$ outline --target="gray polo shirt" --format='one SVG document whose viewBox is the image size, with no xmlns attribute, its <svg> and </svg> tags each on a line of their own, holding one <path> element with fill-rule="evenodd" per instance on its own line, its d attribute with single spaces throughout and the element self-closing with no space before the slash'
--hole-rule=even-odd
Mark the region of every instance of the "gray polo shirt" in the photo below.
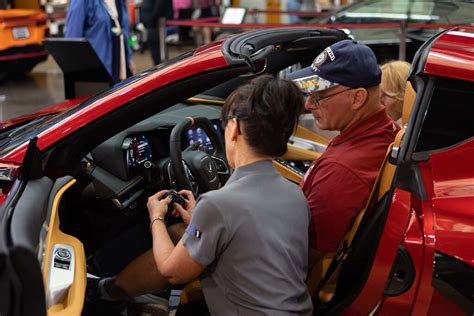
<svg viewBox="0 0 474 316">
<path fill-rule="evenodd" d="M 286 180 L 274 169 L 271 161 L 261 161 L 238 168 L 230 178 L 225 186 L 219 190 L 206 193 L 200 197 L 193 211 L 192 219 L 183 238 L 184 244 L 192 258 L 207 267 L 201 277 L 203 291 L 210 311 L 214 315 L 310 315 L 312 311 L 312 303 L 305 284 L 308 257 L 308 228 L 310 217 L 308 204 L 300 188 Z"/>
</svg>

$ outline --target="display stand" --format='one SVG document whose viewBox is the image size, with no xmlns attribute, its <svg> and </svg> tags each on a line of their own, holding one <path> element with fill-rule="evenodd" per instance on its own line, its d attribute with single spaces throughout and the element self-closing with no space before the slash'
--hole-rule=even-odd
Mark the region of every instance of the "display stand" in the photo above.
<svg viewBox="0 0 474 316">
<path fill-rule="evenodd" d="M 45 47 L 62 70 L 64 75 L 65 99 L 71 99 L 94 94 L 113 85 L 113 80 L 88 41 L 84 38 L 47 38 L 44 42 Z"/>
</svg>

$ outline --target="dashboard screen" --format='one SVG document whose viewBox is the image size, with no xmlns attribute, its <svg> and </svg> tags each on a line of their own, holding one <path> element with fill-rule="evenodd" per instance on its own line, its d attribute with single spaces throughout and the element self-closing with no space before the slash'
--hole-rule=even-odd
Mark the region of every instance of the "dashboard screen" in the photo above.
<svg viewBox="0 0 474 316">
<path fill-rule="evenodd" d="M 214 145 L 204 130 L 204 129 L 203 129 L 199 127 L 195 128 L 192 128 L 188 130 L 187 129 L 186 135 L 187 141 L 189 146 L 193 144 L 198 141 L 202 144 L 201 145 L 199 149 L 209 154 L 213 154 L 214 152 Z M 213 124 L 213 127 L 217 132 L 220 136 L 220 131 L 218 126 L 215 124 Z"/>
<path fill-rule="evenodd" d="M 151 147 L 149 142 L 146 136 L 142 135 L 138 135 L 130 138 L 127 138 L 124 142 L 124 147 L 126 150 L 126 158 L 128 167 L 132 168 L 140 166 L 146 161 L 152 160 L 153 158 Z"/>
</svg>

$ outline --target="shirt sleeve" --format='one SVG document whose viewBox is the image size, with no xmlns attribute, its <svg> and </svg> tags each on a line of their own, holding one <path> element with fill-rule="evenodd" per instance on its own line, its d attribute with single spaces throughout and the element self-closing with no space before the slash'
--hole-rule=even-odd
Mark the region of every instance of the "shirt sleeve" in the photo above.
<svg viewBox="0 0 474 316">
<path fill-rule="evenodd" d="M 65 37 L 68 38 L 80 37 L 84 37 L 84 28 L 86 17 L 86 6 L 88 1 L 80 0 L 71 0 L 67 12 L 66 23 L 65 27 L 66 27 Z"/>
<path fill-rule="evenodd" d="M 344 166 L 336 163 L 331 163 L 318 168 L 316 172 L 311 178 L 312 182 L 309 186 L 305 186 L 304 192 L 307 198 L 311 211 L 311 219 L 309 231 L 309 237 L 310 247 L 322 252 L 331 252 L 336 250 L 345 234 L 349 229 L 356 215 L 364 208 L 370 194 L 370 185 L 365 182 L 350 170 Z"/>
<path fill-rule="evenodd" d="M 220 211 L 205 194 L 198 199 L 198 200 L 192 214 L 192 218 L 187 228 L 183 237 L 183 243 L 192 258 L 203 265 L 210 265 L 214 260 L 218 259 L 224 248 L 227 243 L 226 238 L 226 229 L 224 219 Z"/>
</svg>

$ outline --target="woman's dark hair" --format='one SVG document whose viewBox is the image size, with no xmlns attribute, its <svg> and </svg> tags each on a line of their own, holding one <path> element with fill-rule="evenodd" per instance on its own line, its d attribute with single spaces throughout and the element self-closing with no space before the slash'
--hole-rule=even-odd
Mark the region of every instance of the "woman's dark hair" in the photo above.
<svg viewBox="0 0 474 316">
<path fill-rule="evenodd" d="M 269 75 L 265 75 L 256 78 L 246 84 L 241 86 L 230 95 L 225 101 L 221 115 L 223 122 L 227 121 L 229 116 L 237 118 L 240 123 L 239 128 L 243 133 L 246 141 L 253 149 L 257 153 L 274 157 L 282 156 L 287 151 L 287 143 L 298 121 L 298 117 L 302 113 L 304 106 L 304 98 L 298 87 L 292 82 L 287 80 L 277 79 Z"/>
</svg>

